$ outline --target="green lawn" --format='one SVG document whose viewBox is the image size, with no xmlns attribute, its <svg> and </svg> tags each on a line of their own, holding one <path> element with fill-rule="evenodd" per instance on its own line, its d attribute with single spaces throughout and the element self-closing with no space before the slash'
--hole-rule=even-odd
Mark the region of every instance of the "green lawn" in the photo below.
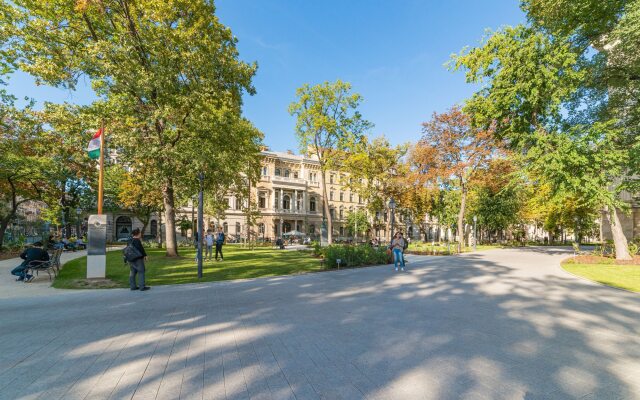
<svg viewBox="0 0 640 400">
<path fill-rule="evenodd" d="M 203 265 L 203 278 L 198 280 L 194 249 L 180 249 L 181 258 L 168 258 L 164 256 L 164 250 L 156 249 L 146 249 L 149 259 L 146 264 L 146 281 L 149 286 L 160 285 L 191 283 L 296 274 L 322 270 L 319 259 L 312 257 L 310 251 L 288 251 L 258 248 L 253 250 L 244 249 L 236 246 L 224 246 L 224 252 L 225 258 L 223 262 L 205 261 Z M 121 250 L 107 252 L 107 281 L 99 284 L 89 284 L 86 280 L 86 257 L 73 260 L 65 264 L 59 275 L 55 280 L 53 286 L 57 288 L 118 287 L 128 287 L 129 267 L 123 263 Z"/>
<path fill-rule="evenodd" d="M 640 265 L 625 265 L 603 264 L 581 264 L 568 262 L 564 262 L 562 266 L 566 271 L 585 278 L 594 281 L 607 285 L 624 289 L 640 293 Z"/>
<path fill-rule="evenodd" d="M 430 243 L 417 242 L 413 242 L 409 244 L 408 250 L 411 251 L 428 252 L 432 252 L 434 248 L 437 253 L 441 253 L 446 252 L 447 246 L 442 244 L 440 245 L 436 244 L 433 248 Z M 505 248 L 501 245 L 482 245 L 478 244 L 477 247 L 477 251 L 488 250 L 492 249 Z M 465 247 L 462 252 L 473 252 L 473 247 Z M 450 246 L 452 251 L 456 249 L 456 244 L 453 244 Z"/>
</svg>

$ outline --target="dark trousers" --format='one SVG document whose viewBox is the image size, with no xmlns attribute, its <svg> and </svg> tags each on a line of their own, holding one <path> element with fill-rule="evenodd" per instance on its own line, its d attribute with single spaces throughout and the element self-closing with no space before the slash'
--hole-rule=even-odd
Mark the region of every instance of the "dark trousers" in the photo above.
<svg viewBox="0 0 640 400">
<path fill-rule="evenodd" d="M 218 258 L 218 254 L 220 254 L 220 258 L 223 259 L 222 246 L 224 245 L 221 243 L 216 243 L 216 248 L 215 257 L 216 261 Z"/>
<path fill-rule="evenodd" d="M 130 267 L 130 273 L 129 282 L 131 288 L 136 288 L 136 276 L 139 283 L 137 287 L 141 288 L 145 286 L 145 267 L 144 260 L 145 259 L 141 258 L 129 263 Z"/>
<path fill-rule="evenodd" d="M 22 264 L 14 268 L 11 272 L 12 275 L 19 277 L 24 279 L 25 277 L 28 264 L 25 262 L 22 263 Z"/>
</svg>

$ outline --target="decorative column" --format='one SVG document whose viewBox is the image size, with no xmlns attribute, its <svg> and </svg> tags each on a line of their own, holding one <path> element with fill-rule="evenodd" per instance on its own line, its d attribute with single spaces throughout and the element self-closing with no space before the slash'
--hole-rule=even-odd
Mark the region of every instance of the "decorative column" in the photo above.
<svg viewBox="0 0 640 400">
<path fill-rule="evenodd" d="M 296 190 L 294 190 L 294 203 L 293 209 L 297 211 L 298 209 L 299 211 L 298 202 L 298 191 Z"/>
<path fill-rule="evenodd" d="M 282 209 L 283 209 L 283 190 L 281 187 L 280 189 L 279 208 Z"/>
<path fill-rule="evenodd" d="M 302 192 L 303 197 L 302 202 L 302 209 L 306 214 L 307 208 L 307 192 L 306 190 Z"/>
</svg>

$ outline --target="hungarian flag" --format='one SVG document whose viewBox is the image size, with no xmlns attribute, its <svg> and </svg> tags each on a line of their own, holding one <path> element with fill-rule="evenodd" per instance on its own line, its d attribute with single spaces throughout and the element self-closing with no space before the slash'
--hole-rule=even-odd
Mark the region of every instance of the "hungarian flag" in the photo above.
<svg viewBox="0 0 640 400">
<path fill-rule="evenodd" d="M 102 132 L 102 129 L 99 129 L 94 135 L 88 145 L 87 150 L 88 154 L 91 159 L 98 159 L 100 156 L 100 144 Z"/>
</svg>

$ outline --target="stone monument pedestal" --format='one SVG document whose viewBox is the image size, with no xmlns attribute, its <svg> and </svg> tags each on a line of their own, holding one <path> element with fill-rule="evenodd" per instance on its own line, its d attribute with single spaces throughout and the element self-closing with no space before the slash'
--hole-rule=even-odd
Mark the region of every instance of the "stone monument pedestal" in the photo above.
<svg viewBox="0 0 640 400">
<path fill-rule="evenodd" d="M 88 221 L 88 233 L 87 256 L 87 279 L 96 278 L 106 278 L 106 250 L 107 216 L 103 214 L 99 215 L 90 215 Z"/>
</svg>

